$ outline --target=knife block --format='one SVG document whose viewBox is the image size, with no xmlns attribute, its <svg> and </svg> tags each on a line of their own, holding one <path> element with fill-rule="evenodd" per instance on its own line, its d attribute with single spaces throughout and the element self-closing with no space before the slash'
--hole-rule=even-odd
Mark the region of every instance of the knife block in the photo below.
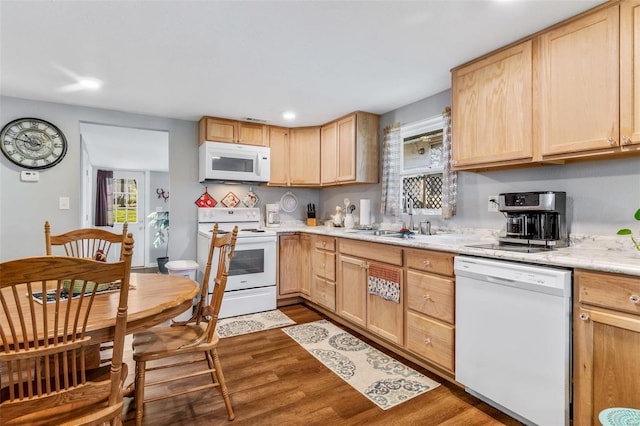
<svg viewBox="0 0 640 426">
<path fill-rule="evenodd" d="M 307 218 L 307 226 L 317 226 L 317 218 Z"/>
</svg>

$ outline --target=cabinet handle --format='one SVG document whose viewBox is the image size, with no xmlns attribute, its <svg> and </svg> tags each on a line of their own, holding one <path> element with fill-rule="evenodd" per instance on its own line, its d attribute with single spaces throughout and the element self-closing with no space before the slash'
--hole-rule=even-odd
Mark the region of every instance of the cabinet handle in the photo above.
<svg viewBox="0 0 640 426">
<path fill-rule="evenodd" d="M 622 142 L 625 146 L 626 145 L 631 143 L 631 141 L 629 137 L 625 135 L 626 136 L 622 136 Z"/>
<path fill-rule="evenodd" d="M 637 304 L 640 303 L 640 295 L 631 295 L 629 298 L 629 300 L 633 303 Z"/>
<path fill-rule="evenodd" d="M 580 319 L 584 321 L 587 321 L 589 318 L 589 314 L 585 313 L 581 313 L 579 316 Z"/>
<path fill-rule="evenodd" d="M 431 298 L 429 294 L 425 294 L 424 293 L 423 298 L 425 301 L 431 300 Z"/>
<path fill-rule="evenodd" d="M 327 246 L 326 245 L 326 241 L 323 241 L 322 244 L 323 247 Z"/>
<path fill-rule="evenodd" d="M 422 262 L 424 266 L 430 266 L 431 263 L 430 260 L 425 260 Z"/>
<path fill-rule="evenodd" d="M 610 145 L 611 146 L 615 146 L 617 145 L 617 141 L 613 138 L 611 137 L 610 136 L 607 140 Z"/>
<path fill-rule="evenodd" d="M 428 345 L 431 344 L 431 339 L 427 337 L 427 338 L 424 339 L 424 344 Z"/>
<path fill-rule="evenodd" d="M 363 263 L 362 267 L 365 269 L 369 269 L 369 264 L 365 262 L 366 263 Z"/>
</svg>

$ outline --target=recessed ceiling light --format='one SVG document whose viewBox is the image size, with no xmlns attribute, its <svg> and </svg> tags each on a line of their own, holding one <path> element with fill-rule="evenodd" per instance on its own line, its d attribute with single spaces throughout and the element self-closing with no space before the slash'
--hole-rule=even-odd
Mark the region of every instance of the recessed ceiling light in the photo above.
<svg viewBox="0 0 640 426">
<path fill-rule="evenodd" d="M 100 89 L 103 83 L 102 81 L 94 78 L 81 78 L 83 79 L 79 79 L 78 83 L 82 88 L 90 90 L 96 90 Z"/>
<path fill-rule="evenodd" d="M 287 111 L 282 114 L 283 119 L 288 120 L 293 120 L 296 118 L 296 114 L 295 113 L 291 111 Z"/>
</svg>

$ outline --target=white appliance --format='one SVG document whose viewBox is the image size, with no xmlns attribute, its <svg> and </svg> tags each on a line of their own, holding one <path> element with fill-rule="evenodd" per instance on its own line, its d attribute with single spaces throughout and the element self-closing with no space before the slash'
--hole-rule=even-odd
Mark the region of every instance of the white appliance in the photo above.
<svg viewBox="0 0 640 426">
<path fill-rule="evenodd" d="M 456 256 L 454 265 L 456 276 L 456 327 L 455 352 L 456 380 L 465 385 L 467 391 L 526 424 L 549 425 L 569 425 L 571 392 L 570 369 L 571 339 L 570 335 L 571 287 L 571 271 L 516 263 L 461 256 Z"/>
<path fill-rule="evenodd" d="M 218 222 L 219 230 L 231 231 L 237 225 L 239 230 L 234 253 L 229 269 L 229 275 L 219 317 L 223 318 L 276 309 L 276 262 L 277 236 L 275 232 L 261 229 L 260 208 L 198 208 L 197 261 L 201 283 L 205 271 L 214 224 Z M 208 303 L 210 300 L 215 274 L 215 265 L 217 253 L 214 254 L 209 284 Z"/>
<path fill-rule="evenodd" d="M 225 181 L 258 182 L 268 182 L 270 178 L 270 148 L 266 147 L 207 141 L 199 146 L 199 179 L 201 183 L 206 180 Z"/>
</svg>

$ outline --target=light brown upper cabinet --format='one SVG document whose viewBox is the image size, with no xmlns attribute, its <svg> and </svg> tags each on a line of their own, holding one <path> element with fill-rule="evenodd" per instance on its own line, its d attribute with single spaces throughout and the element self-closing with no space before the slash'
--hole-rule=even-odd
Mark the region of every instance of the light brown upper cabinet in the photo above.
<svg viewBox="0 0 640 426">
<path fill-rule="evenodd" d="M 231 120 L 227 119 L 206 116 L 201 118 L 199 125 L 199 144 L 209 141 L 232 143 L 236 143 L 261 146 L 269 146 L 268 130 L 268 126 L 258 123 Z"/>
<path fill-rule="evenodd" d="M 640 153 L 640 0 L 623 0 L 608 2 L 511 45 L 452 70 L 452 157 L 455 169 L 464 170 L 576 160 L 587 158 L 624 156 L 633 152 Z"/>
<path fill-rule="evenodd" d="M 336 158 L 338 150 L 337 127 L 337 122 L 333 122 L 326 125 L 321 128 L 321 185 L 334 185 L 337 181 L 337 163 Z"/>
<path fill-rule="evenodd" d="M 452 75 L 452 123 L 453 127 L 452 164 L 456 169 L 472 168 L 479 165 L 501 165 L 515 162 L 520 163 L 531 161 L 533 155 L 532 140 L 532 41 L 529 40 L 480 60 L 453 70 Z"/>
<path fill-rule="evenodd" d="M 287 186 L 289 182 L 289 129 L 285 128 L 270 126 L 269 129 L 270 151 L 271 156 L 270 161 L 270 178 L 269 185 L 276 186 Z"/>
<path fill-rule="evenodd" d="M 312 186 L 320 184 L 320 127 L 315 126 L 311 127 L 295 128 L 290 129 L 289 148 L 289 159 L 290 181 L 291 185 L 300 186 Z"/>
<path fill-rule="evenodd" d="M 271 126 L 270 131 L 271 153 L 271 173 L 269 186 L 318 186 L 320 182 L 320 127 L 306 127 L 286 129 Z"/>
<path fill-rule="evenodd" d="M 640 0 L 621 2 L 620 21 L 620 73 L 621 90 L 620 95 L 620 140 L 623 150 L 636 149 L 640 146 Z"/>
<path fill-rule="evenodd" d="M 539 134 L 542 157 L 564 154 L 574 155 L 580 152 L 594 150 L 610 150 L 619 146 L 620 65 L 619 48 L 619 6 L 615 5 L 541 34 L 539 38 L 537 81 L 535 85 L 538 91 L 539 116 L 536 122 Z"/>
<path fill-rule="evenodd" d="M 378 183 L 378 175 L 379 141 L 378 137 L 379 129 L 379 115 L 363 112 L 356 112 L 328 124 L 322 127 L 321 135 L 322 159 L 322 186 L 356 183 Z"/>
</svg>

